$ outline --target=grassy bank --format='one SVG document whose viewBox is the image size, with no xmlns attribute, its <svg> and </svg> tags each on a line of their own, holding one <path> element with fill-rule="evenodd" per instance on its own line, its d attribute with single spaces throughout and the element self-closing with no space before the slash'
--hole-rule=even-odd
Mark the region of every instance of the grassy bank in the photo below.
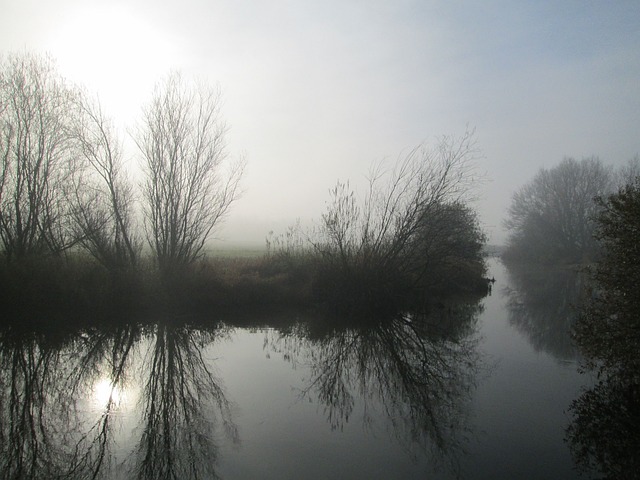
<svg viewBox="0 0 640 480">
<path fill-rule="evenodd" d="M 451 296 L 463 294 L 484 295 L 487 284 L 481 276 L 465 281 L 458 280 L 456 271 L 451 272 L 450 281 L 440 280 L 429 288 L 415 289 L 394 272 L 374 268 L 344 269 L 323 261 L 321 257 L 308 252 L 294 256 L 272 254 L 233 256 L 227 254 L 207 258 L 170 277 L 163 277 L 150 265 L 143 265 L 135 271 L 109 271 L 89 258 L 79 255 L 63 258 L 34 259 L 0 265 L 0 307 L 7 322 L 89 325 L 106 322 L 155 321 L 161 317 L 187 318 L 191 321 L 213 322 L 292 308 L 317 311 L 335 317 L 380 317 L 408 310 L 425 310 Z"/>
</svg>

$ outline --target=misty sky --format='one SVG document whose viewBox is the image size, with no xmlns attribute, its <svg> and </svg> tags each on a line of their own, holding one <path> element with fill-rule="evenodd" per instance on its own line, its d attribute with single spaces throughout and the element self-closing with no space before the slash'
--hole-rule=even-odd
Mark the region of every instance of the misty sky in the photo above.
<svg viewBox="0 0 640 480">
<path fill-rule="evenodd" d="M 462 135 L 468 127 L 475 128 L 480 155 L 477 170 L 487 176 L 476 205 L 492 242 L 499 243 L 506 237 L 501 226 L 512 192 L 532 178 L 540 167 L 553 167 L 565 156 L 599 156 L 605 163 L 622 164 L 640 152 L 640 1 L 372 1 L 126 0 L 0 0 L 0 51 L 25 50 L 48 52 L 57 60 L 61 74 L 99 94 L 104 107 L 124 129 L 133 126 L 156 81 L 173 67 L 220 85 L 224 99 L 223 114 L 230 128 L 228 139 L 230 155 L 246 155 L 248 162 L 243 197 L 235 206 L 219 236 L 229 241 L 246 240 L 262 241 L 269 230 L 281 231 L 298 217 L 305 221 L 320 218 L 330 189 L 339 178 L 361 186 L 371 163 L 386 158 L 390 161 L 423 141 L 432 142 L 440 135 Z"/>
</svg>

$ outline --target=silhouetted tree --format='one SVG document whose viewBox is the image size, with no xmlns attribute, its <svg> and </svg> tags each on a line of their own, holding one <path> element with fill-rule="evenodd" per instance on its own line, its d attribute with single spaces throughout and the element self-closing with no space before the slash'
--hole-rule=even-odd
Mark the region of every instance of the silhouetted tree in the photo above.
<svg viewBox="0 0 640 480">
<path fill-rule="evenodd" d="M 428 276 L 440 274 L 433 266 L 437 263 L 452 263 L 454 257 L 461 263 L 474 256 L 473 264 L 483 265 L 477 246 L 485 241 L 472 212 L 464 203 L 469 199 L 473 180 L 472 161 L 475 151 L 472 133 L 468 132 L 460 138 L 443 138 L 435 149 L 421 145 L 399 161 L 390 173 L 385 174 L 379 166 L 373 169 L 364 201 L 360 202 L 347 183 L 339 183 L 330 192 L 332 197 L 319 229 L 312 242 L 321 259 L 317 285 L 318 294 L 336 306 L 348 296 L 359 310 L 365 304 L 376 310 L 388 308 L 395 309 L 398 298 L 415 288 L 430 283 L 422 281 Z M 449 258 L 435 260 L 445 250 Z M 482 274 L 483 268 L 471 274 Z"/>
<path fill-rule="evenodd" d="M 457 289 L 474 291 L 487 286 L 483 277 L 486 271 L 483 253 L 486 237 L 480 226 L 476 212 L 470 206 L 458 201 L 432 206 L 424 213 L 414 246 L 415 252 L 408 268 L 413 269 L 417 284 L 430 290 L 439 290 L 443 293 Z"/>
<path fill-rule="evenodd" d="M 201 84 L 194 87 L 187 84 L 178 73 L 173 73 L 157 86 L 152 100 L 145 110 L 142 126 L 137 133 L 136 142 L 142 153 L 144 176 L 143 194 L 146 235 L 161 270 L 166 273 L 190 264 L 201 255 L 204 245 L 210 234 L 239 195 L 239 185 L 244 165 L 241 161 L 232 166 L 225 178 L 221 171 L 222 163 L 226 156 L 224 140 L 226 128 L 220 117 L 220 100 L 218 91 Z"/>
<path fill-rule="evenodd" d="M 140 242 L 136 237 L 133 220 L 134 192 L 123 165 L 121 145 L 116 135 L 114 127 L 105 115 L 99 103 L 92 101 L 85 94 L 77 98 L 72 134 L 78 154 L 74 160 L 71 178 L 73 182 L 69 192 L 75 235 L 84 247 L 102 264 L 111 270 L 132 267 L 138 263 L 140 251 Z"/>
<path fill-rule="evenodd" d="M 566 157 L 559 165 L 551 169 L 541 169 L 531 182 L 520 189 L 513 196 L 505 225 L 511 232 L 504 258 L 519 261 L 546 262 L 579 262 L 593 258 L 597 248 L 593 237 L 594 229 L 593 218 L 598 209 L 593 200 L 596 196 L 608 193 L 612 182 L 612 172 L 596 158 L 589 158 L 578 161 Z"/>
<path fill-rule="evenodd" d="M 58 254 L 68 248 L 74 241 L 69 231 L 68 212 L 63 193 L 66 177 L 70 145 L 68 133 L 68 126 L 74 92 L 56 72 L 53 61 L 48 57 L 25 53 L 10 55 L 0 60 L 0 236 L 4 252 L 9 259 L 24 257 L 28 255 L 49 253 Z"/>
<path fill-rule="evenodd" d="M 589 478 L 599 478 L 605 480 L 637 479 L 640 471 L 640 456 L 638 456 L 638 445 L 640 445 L 640 388 L 637 382 L 625 375 L 613 375 L 601 380 L 593 387 L 589 389 L 573 402 L 570 409 L 574 417 L 567 429 L 566 436 L 573 458 L 580 471 L 591 474 Z M 598 476 L 593 476 L 596 471 Z"/>
</svg>

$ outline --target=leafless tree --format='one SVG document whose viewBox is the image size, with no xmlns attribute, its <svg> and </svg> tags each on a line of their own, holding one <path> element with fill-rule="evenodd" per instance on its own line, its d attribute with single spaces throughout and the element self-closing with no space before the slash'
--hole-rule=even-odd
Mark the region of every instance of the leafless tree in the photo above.
<svg viewBox="0 0 640 480">
<path fill-rule="evenodd" d="M 612 171 L 596 158 L 586 158 L 580 161 L 566 157 L 560 164 L 551 169 L 541 169 L 531 182 L 520 189 L 513 196 L 505 225 L 511 232 L 508 248 L 507 257 L 530 261 L 553 262 L 561 261 L 578 262 L 591 258 L 595 254 L 596 244 L 593 234 L 595 225 L 593 220 L 598 208 L 593 198 L 606 193 L 612 188 Z"/>
<path fill-rule="evenodd" d="M 19 53 L 10 55 L 0 60 L 0 212 L 0 240 L 7 258 L 18 258 L 33 254 L 51 253 L 58 254 L 74 243 L 68 228 L 66 203 L 64 202 L 63 189 L 69 150 L 68 132 L 69 106 L 74 94 L 57 73 L 51 58 L 27 53 Z"/>
<path fill-rule="evenodd" d="M 635 183 L 636 178 L 640 177 L 640 155 L 636 155 L 632 158 L 625 164 L 616 172 L 616 183 L 618 187 L 623 187 L 627 185 Z"/>
<path fill-rule="evenodd" d="M 239 186 L 245 163 L 241 161 L 230 166 L 225 176 L 221 170 L 226 159 L 225 140 L 226 127 L 220 116 L 220 92 L 203 84 L 190 85 L 177 73 L 173 73 L 157 86 L 152 100 L 145 110 L 142 125 L 136 135 L 136 142 L 142 153 L 144 175 L 143 193 L 146 237 L 156 257 L 160 271 L 167 273 L 190 264 L 203 254 L 203 248 L 208 238 L 240 193 Z"/>
<path fill-rule="evenodd" d="M 332 200 L 322 218 L 322 227 L 331 244 L 335 245 L 343 256 L 351 252 L 366 256 L 384 257 L 390 260 L 399 256 L 401 252 L 411 247 L 411 241 L 422 225 L 424 218 L 445 203 L 463 201 L 470 195 L 473 176 L 472 162 L 475 152 L 473 132 L 466 132 L 461 138 L 443 137 L 435 149 L 423 144 L 414 149 L 398 161 L 391 172 L 385 172 L 380 165 L 374 166 L 369 176 L 368 190 L 362 206 L 348 184 L 339 183 L 331 192 Z"/>
<path fill-rule="evenodd" d="M 374 167 L 369 177 L 368 189 L 362 202 L 347 183 L 339 183 L 331 192 L 331 200 L 312 243 L 323 259 L 322 264 L 327 276 L 326 286 L 332 291 L 349 291 L 353 286 L 367 303 L 384 297 L 390 292 L 399 292 L 418 285 L 414 282 L 426 274 L 430 254 L 426 244 L 442 240 L 447 233 L 436 230 L 444 227 L 443 222 L 434 222 L 436 218 L 443 217 L 445 211 L 451 218 L 454 204 L 466 211 L 464 206 L 473 195 L 474 168 L 473 163 L 476 150 L 472 131 L 458 138 L 444 136 L 434 149 L 426 145 L 420 145 L 399 160 L 390 172 L 385 172 L 380 165 Z M 462 225 L 470 232 L 447 232 L 475 238 L 480 246 L 485 241 L 471 214 L 470 220 Z M 349 284 L 336 282 L 336 276 Z"/>
<path fill-rule="evenodd" d="M 72 182 L 68 193 L 70 200 L 76 236 L 84 247 L 101 263 L 109 269 L 133 267 L 138 263 L 140 244 L 136 237 L 133 219 L 134 196 L 132 186 L 124 169 L 121 145 L 113 126 L 104 113 L 98 101 L 91 101 L 87 95 L 83 94 L 77 98 L 72 132 L 77 152 L 71 176 Z"/>
</svg>

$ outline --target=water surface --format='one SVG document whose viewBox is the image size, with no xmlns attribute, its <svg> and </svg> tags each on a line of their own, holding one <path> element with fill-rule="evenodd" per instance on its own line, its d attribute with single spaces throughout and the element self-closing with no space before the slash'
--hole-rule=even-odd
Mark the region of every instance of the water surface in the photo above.
<svg viewBox="0 0 640 480">
<path fill-rule="evenodd" d="M 509 271 L 492 259 L 489 276 L 497 278 L 490 295 L 480 301 L 438 306 L 428 315 L 407 314 L 369 324 L 316 322 L 310 314 L 288 313 L 273 321 L 237 322 L 228 317 L 210 327 L 195 326 L 186 318 L 159 319 L 157 324 L 122 323 L 110 329 L 93 329 L 59 337 L 5 328 L 0 339 L 2 472 L 12 477 L 115 478 L 409 478 L 578 478 L 565 437 L 570 405 L 590 379 L 577 373 L 579 359 L 568 335 L 581 285 L 579 276 L 565 272 Z"/>
</svg>

